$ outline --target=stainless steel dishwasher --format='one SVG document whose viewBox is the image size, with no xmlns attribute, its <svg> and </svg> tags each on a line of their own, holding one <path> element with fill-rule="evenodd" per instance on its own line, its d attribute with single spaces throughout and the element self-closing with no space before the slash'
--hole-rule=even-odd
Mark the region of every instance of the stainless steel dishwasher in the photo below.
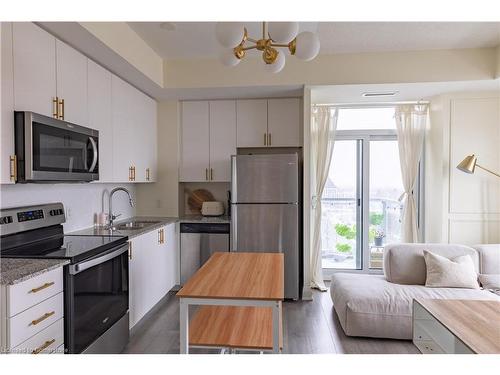
<svg viewBox="0 0 500 375">
<path fill-rule="evenodd" d="M 230 244 L 230 223 L 180 223 L 180 278 L 181 286 L 203 265 L 214 252 L 228 252 Z"/>
</svg>

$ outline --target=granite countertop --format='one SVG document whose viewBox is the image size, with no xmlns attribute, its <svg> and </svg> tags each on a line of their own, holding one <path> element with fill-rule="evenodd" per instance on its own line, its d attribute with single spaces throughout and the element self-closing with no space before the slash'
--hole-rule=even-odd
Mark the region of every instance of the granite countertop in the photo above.
<svg viewBox="0 0 500 375">
<path fill-rule="evenodd" d="M 179 222 L 184 223 L 230 223 L 231 221 L 230 217 L 226 215 L 220 216 L 212 216 L 192 215 L 184 215 L 179 218 Z"/>
<path fill-rule="evenodd" d="M 28 259 L 6 258 L 0 258 L 0 285 L 13 285 L 34 277 L 70 263 L 68 260 L 60 259 Z"/>
<path fill-rule="evenodd" d="M 173 217 L 162 217 L 140 216 L 136 216 L 114 222 L 114 226 L 132 221 L 147 221 L 156 222 L 139 229 L 127 230 L 111 230 L 100 227 L 92 227 L 68 233 L 68 235 L 78 235 L 101 236 L 126 236 L 130 238 L 133 238 L 160 228 L 169 224 L 178 222 L 180 219 Z"/>
<path fill-rule="evenodd" d="M 92 227 L 68 233 L 66 234 L 70 235 L 106 236 L 128 236 L 129 238 L 133 238 L 160 228 L 166 225 L 177 222 L 184 223 L 230 223 L 230 218 L 227 216 L 217 216 L 185 215 L 179 218 L 173 217 L 136 216 L 121 220 L 115 222 L 115 225 L 132 221 L 145 221 L 158 222 L 139 229 L 129 230 L 111 230 L 100 227 Z"/>
</svg>

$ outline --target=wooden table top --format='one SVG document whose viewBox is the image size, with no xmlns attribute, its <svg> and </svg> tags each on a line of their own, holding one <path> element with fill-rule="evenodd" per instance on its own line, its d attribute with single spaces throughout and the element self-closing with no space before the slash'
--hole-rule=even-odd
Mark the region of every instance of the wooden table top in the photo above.
<svg viewBox="0 0 500 375">
<path fill-rule="evenodd" d="M 475 352 L 479 354 L 500 354 L 500 301 L 480 300 L 456 300 L 434 299 L 418 299 L 417 302 L 422 306 L 441 323 L 465 344 Z"/>
<path fill-rule="evenodd" d="M 237 348 L 273 350 L 272 308 L 266 307 L 213 306 L 202 306 L 196 313 L 190 323 L 189 336 L 189 345 L 194 346 L 207 346 Z M 282 324 L 280 324 L 280 346 L 282 349 Z"/>
<path fill-rule="evenodd" d="M 177 297 L 202 298 L 233 299 L 274 300 L 282 300 L 284 296 L 284 254 L 273 253 L 217 252 L 213 254 L 207 262 L 194 274 L 177 294 Z"/>
</svg>

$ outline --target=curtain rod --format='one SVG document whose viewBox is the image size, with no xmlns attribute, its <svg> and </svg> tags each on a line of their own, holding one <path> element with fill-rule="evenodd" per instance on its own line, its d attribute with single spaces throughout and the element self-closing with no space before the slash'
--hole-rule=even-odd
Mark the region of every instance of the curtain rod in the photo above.
<svg viewBox="0 0 500 375">
<path fill-rule="evenodd" d="M 314 104 L 311 106 L 316 107 L 324 106 L 335 107 L 341 107 L 345 108 L 354 107 L 387 107 L 399 105 L 419 105 L 430 104 L 430 101 L 425 101 L 422 100 L 418 101 L 410 101 L 388 102 L 380 102 L 344 103 L 330 103 Z"/>
</svg>

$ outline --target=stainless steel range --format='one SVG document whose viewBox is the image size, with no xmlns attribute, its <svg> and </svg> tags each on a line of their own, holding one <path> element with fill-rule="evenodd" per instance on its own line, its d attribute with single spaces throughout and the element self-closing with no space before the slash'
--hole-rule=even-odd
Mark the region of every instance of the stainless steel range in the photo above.
<svg viewBox="0 0 500 375">
<path fill-rule="evenodd" d="M 64 267 L 64 300 L 65 352 L 70 353 L 120 353 L 129 340 L 129 291 L 128 238 L 124 236 L 88 236 L 64 235 L 62 223 L 65 222 L 63 203 L 41 205 L 4 209 L 0 210 L 0 257 L 8 258 L 68 259 L 70 264 Z"/>
</svg>

